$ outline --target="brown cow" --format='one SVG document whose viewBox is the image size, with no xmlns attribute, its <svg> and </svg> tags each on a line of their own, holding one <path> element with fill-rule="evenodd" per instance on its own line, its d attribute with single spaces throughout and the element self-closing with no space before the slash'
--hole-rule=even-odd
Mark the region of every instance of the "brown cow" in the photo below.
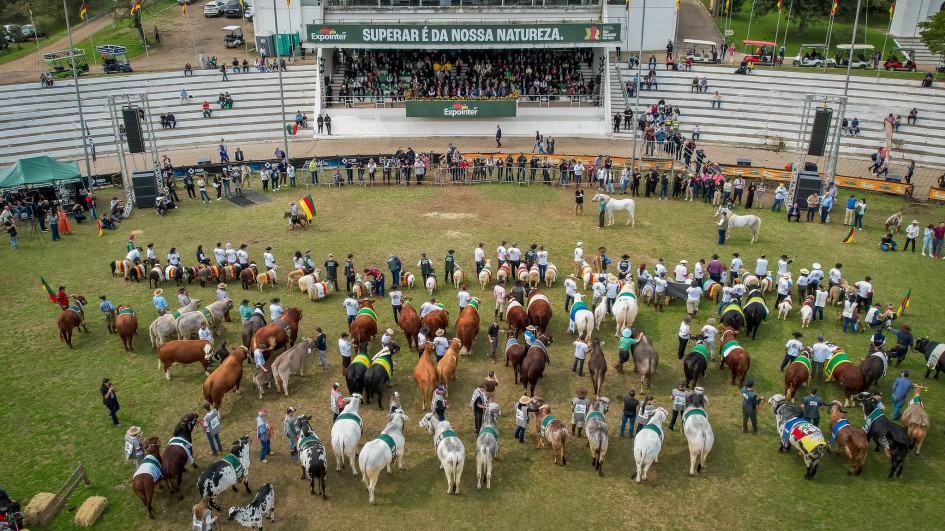
<svg viewBox="0 0 945 531">
<path fill-rule="evenodd" d="M 867 460 L 869 449 L 869 442 L 865 433 L 860 429 L 848 423 L 836 432 L 835 437 L 838 448 L 844 449 L 850 461 L 849 475 L 859 476 Z M 845 412 L 839 401 L 833 400 L 830 405 L 830 427 L 832 431 L 841 420 L 845 420 Z"/>
<path fill-rule="evenodd" d="M 543 376 L 543 372 L 546 364 L 550 364 L 550 358 L 547 349 L 553 342 L 552 337 L 548 334 L 541 333 L 528 349 L 522 364 L 520 375 L 520 380 L 526 390 L 530 388 L 530 396 L 534 397 L 534 389 L 539 379 Z"/>
<path fill-rule="evenodd" d="M 309 337 L 303 339 L 296 345 L 282 353 L 275 359 L 271 365 L 270 370 L 275 380 L 277 392 L 283 389 L 285 396 L 289 396 L 288 389 L 289 376 L 298 372 L 299 376 L 304 376 L 304 364 L 315 342 L 314 338 Z"/>
<path fill-rule="evenodd" d="M 258 274 L 258 268 L 254 262 L 251 262 L 247 267 L 240 272 L 240 277 L 242 288 L 245 290 L 249 289 L 249 286 L 256 283 L 256 278 Z"/>
<path fill-rule="evenodd" d="M 213 404 L 214 408 L 219 409 L 225 394 L 235 388 L 236 395 L 241 393 L 239 387 L 243 374 L 243 364 L 247 356 L 247 348 L 240 346 L 231 351 L 229 355 L 217 369 L 207 377 L 202 387 L 205 400 Z"/>
<path fill-rule="evenodd" d="M 514 337 L 517 339 L 519 333 L 528 326 L 528 317 L 524 307 L 516 300 L 510 296 L 508 304 L 506 308 L 506 319 L 510 331 L 514 333 Z"/>
<path fill-rule="evenodd" d="M 474 341 L 480 330 L 480 317 L 478 312 L 479 302 L 479 298 L 472 298 L 467 305 L 462 311 L 456 322 L 456 334 L 462 344 L 460 351 L 460 355 L 471 355 L 471 349 Z"/>
<path fill-rule="evenodd" d="M 537 447 L 543 448 L 546 441 L 551 444 L 555 464 L 560 462 L 561 466 L 566 466 L 566 447 L 568 436 L 568 430 L 565 423 L 551 414 L 551 407 L 539 397 L 532 397 L 528 410 L 536 413 L 536 420 L 535 424 Z"/>
<path fill-rule="evenodd" d="M 449 316 L 447 311 L 443 309 L 438 309 L 427 314 L 421 321 L 421 326 L 426 326 L 430 331 L 435 331 L 439 329 L 447 330 L 449 326 Z"/>
<path fill-rule="evenodd" d="M 722 350 L 720 354 L 720 369 L 723 369 L 726 364 L 731 368 L 731 385 L 736 385 L 735 379 L 739 378 L 738 386 L 742 387 L 750 367 L 750 357 L 746 350 L 737 343 L 736 339 L 737 331 L 733 328 L 729 326 L 723 326 L 721 338 Z M 735 343 L 727 348 L 725 347 L 729 343 Z"/>
<path fill-rule="evenodd" d="M 187 364 L 198 362 L 204 367 L 205 375 L 209 376 L 208 367 L 214 353 L 214 348 L 213 343 L 203 340 L 173 340 L 162 344 L 158 349 L 158 368 L 163 371 L 167 380 L 171 379 L 169 370 L 174 363 Z"/>
<path fill-rule="evenodd" d="M 88 332 L 84 318 L 84 307 L 87 303 L 86 299 L 80 295 L 73 295 L 74 303 L 60 313 L 57 321 L 60 334 L 60 339 L 72 349 L 72 332 L 74 328 L 81 327 L 87 334 Z"/>
<path fill-rule="evenodd" d="M 588 367 L 591 377 L 594 395 L 600 398 L 600 392 L 602 388 L 607 370 L 607 363 L 601 346 L 602 344 L 599 339 L 593 339 L 588 360 Z"/>
<path fill-rule="evenodd" d="M 263 350 L 266 354 L 266 360 L 276 350 L 287 345 L 294 346 L 297 337 L 299 322 L 302 316 L 302 310 L 296 306 L 286 310 L 279 318 L 256 331 L 251 341 L 250 352 L 254 352 L 257 348 Z"/>
<path fill-rule="evenodd" d="M 369 343 L 377 333 L 377 318 L 373 308 L 373 299 L 363 299 L 359 301 L 360 308 L 354 320 L 349 324 L 349 332 L 351 339 L 353 349 L 357 351 L 362 343 Z"/>
<path fill-rule="evenodd" d="M 533 289 L 529 291 L 527 306 L 527 311 L 529 323 L 537 328 L 540 333 L 545 333 L 552 316 L 552 309 L 548 299 L 539 289 Z"/>
<path fill-rule="evenodd" d="M 424 345 L 423 351 L 413 372 L 413 376 L 418 386 L 418 392 L 419 396 L 418 407 L 420 411 L 424 411 L 431 406 L 432 396 L 436 386 L 437 376 L 437 372 L 433 364 L 432 358 L 434 350 L 433 342 L 429 342 Z"/>
<path fill-rule="evenodd" d="M 123 344 L 126 351 L 133 351 L 133 339 L 137 331 L 138 323 L 135 313 L 128 305 L 119 305 L 117 309 L 117 316 L 115 320 L 115 328 L 119 337 Z"/>
<path fill-rule="evenodd" d="M 436 366 L 437 380 L 437 384 L 447 386 L 451 380 L 455 380 L 455 375 L 458 357 L 462 343 L 458 338 L 453 338 L 450 342 L 450 344 L 443 356 L 438 361 Z"/>
<path fill-rule="evenodd" d="M 517 340 L 515 331 L 511 330 L 506 331 L 507 338 L 505 350 L 506 360 L 506 366 L 508 366 L 511 361 L 514 377 L 514 382 L 517 386 L 519 382 L 519 375 L 522 362 L 525 356 L 525 350 Z"/>
<path fill-rule="evenodd" d="M 407 340 L 408 349 L 417 349 L 417 335 L 421 327 L 421 322 L 418 314 L 411 304 L 411 299 L 405 299 L 398 320 L 398 325 L 404 333 Z"/>
<path fill-rule="evenodd" d="M 786 399 L 792 401 L 797 391 L 800 387 L 809 385 L 811 375 L 810 366 L 810 348 L 804 348 L 794 360 L 785 369 L 785 374 L 784 378 L 785 386 L 785 395 Z"/>
</svg>

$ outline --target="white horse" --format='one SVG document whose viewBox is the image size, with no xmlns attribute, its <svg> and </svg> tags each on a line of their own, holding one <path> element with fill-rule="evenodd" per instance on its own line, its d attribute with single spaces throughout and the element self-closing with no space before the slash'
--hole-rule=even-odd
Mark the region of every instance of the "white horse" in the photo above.
<svg viewBox="0 0 945 531">
<path fill-rule="evenodd" d="M 757 239 L 757 236 L 760 229 L 761 219 L 755 215 L 735 215 L 728 207 L 720 206 L 716 213 L 716 217 L 720 217 L 724 216 L 728 218 L 729 225 L 726 234 L 726 239 L 728 239 L 731 228 L 749 227 L 752 233 L 752 238 L 750 243 L 754 243 Z"/>
<path fill-rule="evenodd" d="M 612 311 L 616 324 L 616 331 L 615 336 L 619 337 L 623 330 L 632 326 L 639 312 L 638 302 L 634 293 L 634 283 L 629 277 L 618 294 L 616 299 L 612 307 Z"/>
<path fill-rule="evenodd" d="M 404 421 L 409 419 L 400 408 L 388 415 L 388 423 L 378 438 L 365 444 L 358 455 L 362 474 L 362 480 L 369 494 L 370 504 L 375 505 L 375 490 L 381 470 L 386 469 L 388 474 L 392 473 L 391 465 L 396 457 L 399 470 L 404 470 L 403 457 L 405 448 Z"/>
<path fill-rule="evenodd" d="M 690 467 L 689 476 L 692 477 L 703 470 L 705 461 L 714 444 L 714 434 L 704 409 L 705 394 L 697 393 L 692 393 L 689 398 L 683 414 L 683 430 L 688 442 L 690 457 Z"/>
<path fill-rule="evenodd" d="M 485 477 L 487 490 L 491 490 L 491 480 L 493 465 L 499 450 L 497 421 L 501 411 L 497 403 L 490 403 L 488 408 L 485 410 L 481 430 L 476 442 L 477 474 L 477 490 L 481 490 L 483 477 Z"/>
<path fill-rule="evenodd" d="M 669 413 L 661 407 L 654 411 L 648 423 L 638 432 L 634 438 L 633 452 L 636 465 L 636 470 L 632 477 L 638 483 L 646 479 L 646 475 L 651 465 L 658 462 L 658 457 L 662 447 L 664 434 L 662 425 Z"/>
<path fill-rule="evenodd" d="M 359 412 L 359 405 L 362 399 L 360 394 L 356 393 L 345 399 L 346 405 L 342 412 L 334 423 L 331 430 L 331 444 L 336 460 L 336 471 L 340 471 L 344 466 L 346 456 L 351 465 L 353 475 L 358 475 L 355 458 L 362 431 L 363 424 Z"/>
<path fill-rule="evenodd" d="M 573 317 L 571 321 L 573 324 L 572 330 L 577 336 L 585 335 L 585 340 L 590 341 L 595 326 L 594 317 L 594 313 L 583 304 L 584 308 L 576 309 L 573 306 L 581 303 L 584 296 L 580 293 L 574 294 L 574 302 L 572 306 L 572 313 Z"/>
<path fill-rule="evenodd" d="M 440 421 L 431 413 L 427 413 L 420 422 L 420 427 L 427 429 L 430 434 L 434 436 L 433 440 L 440 463 L 440 468 L 444 470 L 448 485 L 448 494 L 459 494 L 459 487 L 465 459 L 465 447 L 461 441 L 452 429 L 451 424 L 447 421 Z"/>
<path fill-rule="evenodd" d="M 626 211 L 628 214 L 628 220 L 627 225 L 631 225 L 635 227 L 635 201 L 632 199 L 612 199 L 609 195 L 598 193 L 593 197 L 592 202 L 598 202 L 602 200 L 606 202 L 605 211 L 609 218 L 608 226 L 614 225 L 614 211 Z"/>
</svg>

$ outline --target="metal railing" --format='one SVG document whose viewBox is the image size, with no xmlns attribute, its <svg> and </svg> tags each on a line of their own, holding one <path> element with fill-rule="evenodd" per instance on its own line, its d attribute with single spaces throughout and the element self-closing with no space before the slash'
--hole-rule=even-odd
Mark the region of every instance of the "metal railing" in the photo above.
<svg viewBox="0 0 945 531">
<path fill-rule="evenodd" d="M 566 106 L 575 107 L 600 106 L 603 100 L 602 93 L 597 94 L 575 95 L 523 95 L 518 98 L 518 104 L 522 107 L 559 107 Z M 395 96 L 374 96 L 370 95 L 358 96 L 333 96 L 329 99 L 323 94 L 322 98 L 327 107 L 362 108 L 404 108 L 406 104 L 406 98 Z M 458 97 L 454 100 L 464 100 L 475 101 L 480 98 Z"/>
<path fill-rule="evenodd" d="M 324 5 L 329 10 L 342 10 L 350 8 L 391 8 L 414 7 L 455 7 L 459 8 L 478 7 L 560 7 L 599 8 L 602 0 L 325 0 Z"/>
</svg>

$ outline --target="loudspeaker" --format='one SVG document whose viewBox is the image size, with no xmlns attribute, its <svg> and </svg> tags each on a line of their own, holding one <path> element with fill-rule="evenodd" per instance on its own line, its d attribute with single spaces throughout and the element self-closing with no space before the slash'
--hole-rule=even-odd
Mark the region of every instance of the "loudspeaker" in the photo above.
<svg viewBox="0 0 945 531">
<path fill-rule="evenodd" d="M 818 167 L 816 163 L 812 162 L 805 162 L 804 165 L 804 171 L 807 172 L 818 172 Z"/>
<path fill-rule="evenodd" d="M 122 117 L 125 130 L 125 137 L 130 153 L 142 153 L 145 151 L 139 113 L 139 108 L 135 107 L 122 107 Z"/>
<path fill-rule="evenodd" d="M 153 170 L 139 170 L 132 173 L 132 185 L 135 195 L 135 207 L 140 208 L 151 208 L 155 206 L 155 199 L 159 192 L 158 187 Z"/>
<path fill-rule="evenodd" d="M 887 175 L 885 180 L 888 182 L 892 182 L 901 183 L 903 179 L 902 175 L 888 174 Z"/>
<path fill-rule="evenodd" d="M 197 161 L 197 165 L 207 165 L 211 163 L 211 159 L 209 158 L 198 158 Z"/>
<path fill-rule="evenodd" d="M 815 172 L 801 171 L 798 174 L 795 190 L 795 197 L 790 202 L 786 201 L 788 205 L 795 201 L 802 205 L 806 205 L 806 198 L 812 193 L 820 194 L 823 186 L 823 180 L 819 174 Z"/>
<path fill-rule="evenodd" d="M 815 115 L 808 150 L 808 155 L 815 156 L 823 156 L 829 131 L 833 111 L 830 109 L 817 109 Z"/>
<path fill-rule="evenodd" d="M 737 160 L 737 166 L 742 167 L 751 167 L 751 159 L 749 158 L 740 158 L 738 159 Z"/>
</svg>

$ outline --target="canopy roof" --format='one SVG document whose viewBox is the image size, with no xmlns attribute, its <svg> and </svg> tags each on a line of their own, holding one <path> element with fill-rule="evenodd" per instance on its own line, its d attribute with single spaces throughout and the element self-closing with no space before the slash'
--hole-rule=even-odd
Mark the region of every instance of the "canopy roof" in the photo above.
<svg viewBox="0 0 945 531">
<path fill-rule="evenodd" d="M 77 182 L 81 182 L 81 175 L 79 171 L 77 161 L 61 162 L 47 156 L 39 156 L 22 159 L 12 166 L 0 170 L 0 189 L 13 188 L 39 188 Z"/>
</svg>

